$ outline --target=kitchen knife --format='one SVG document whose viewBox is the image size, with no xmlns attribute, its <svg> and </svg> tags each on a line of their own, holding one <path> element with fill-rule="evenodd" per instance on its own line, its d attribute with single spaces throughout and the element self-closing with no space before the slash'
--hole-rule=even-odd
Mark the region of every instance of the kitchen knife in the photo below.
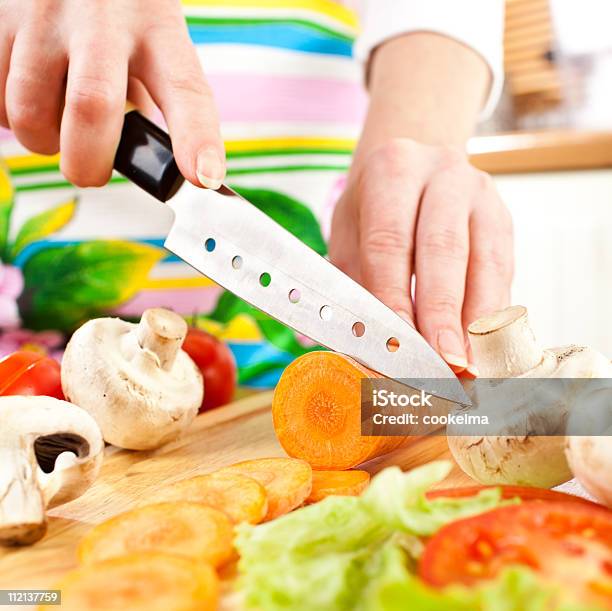
<svg viewBox="0 0 612 611">
<path fill-rule="evenodd" d="M 352 357 L 364 365 L 391 378 L 408 380 L 411 387 L 457 403 L 471 404 L 463 388 L 451 370 L 415 329 L 361 286 L 257 208 L 225 185 L 216 191 L 198 188 L 185 181 L 177 168 L 168 134 L 133 109 L 126 115 L 114 166 L 117 171 L 162 202 L 168 202 L 176 217 L 163 246 L 202 274 L 279 321 L 324 346 Z"/>
</svg>

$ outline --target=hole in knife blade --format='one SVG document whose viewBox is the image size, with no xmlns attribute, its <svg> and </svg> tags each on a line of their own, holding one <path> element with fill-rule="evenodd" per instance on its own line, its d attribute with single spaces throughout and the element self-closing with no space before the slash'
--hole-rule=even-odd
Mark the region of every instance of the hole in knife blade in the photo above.
<svg viewBox="0 0 612 611">
<path fill-rule="evenodd" d="M 386 345 L 388 351 L 391 352 L 395 352 L 399 349 L 400 345 L 399 341 L 396 337 L 392 337 L 387 340 Z"/>
<path fill-rule="evenodd" d="M 288 297 L 290 302 L 295 304 L 299 302 L 301 298 L 301 294 L 299 290 L 297 289 L 293 289 L 289 291 Z"/>
<path fill-rule="evenodd" d="M 327 321 L 331 320 L 333 312 L 331 307 L 329 305 L 325 305 L 320 308 L 319 314 L 321 319 L 325 321 Z"/>
<path fill-rule="evenodd" d="M 216 241 L 212 238 L 208 238 L 205 242 L 205 248 L 207 252 L 212 252 L 215 250 L 216 246 Z"/>
<path fill-rule="evenodd" d="M 352 327 L 352 331 L 354 336 L 357 337 L 362 337 L 365 333 L 366 327 L 365 329 L 365 324 L 361 322 L 355 322 Z"/>
<path fill-rule="evenodd" d="M 237 270 L 241 268 L 243 262 L 242 257 L 238 256 L 234 256 L 232 260 L 232 267 Z"/>
<path fill-rule="evenodd" d="M 270 285 L 271 281 L 271 277 L 269 273 L 265 272 L 260 275 L 259 279 L 260 285 L 264 287 L 268 287 Z"/>
</svg>

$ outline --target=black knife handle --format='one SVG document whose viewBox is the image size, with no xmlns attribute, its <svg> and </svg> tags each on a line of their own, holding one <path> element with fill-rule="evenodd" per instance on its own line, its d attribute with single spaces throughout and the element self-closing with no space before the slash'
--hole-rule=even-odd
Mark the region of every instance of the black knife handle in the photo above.
<svg viewBox="0 0 612 611">
<path fill-rule="evenodd" d="M 169 135 L 134 109 L 125 115 L 120 141 L 114 161 L 114 168 L 120 173 L 131 181 L 162 202 L 169 200 L 178 190 L 185 180 L 178 168 L 173 154 L 172 145 Z"/>
</svg>

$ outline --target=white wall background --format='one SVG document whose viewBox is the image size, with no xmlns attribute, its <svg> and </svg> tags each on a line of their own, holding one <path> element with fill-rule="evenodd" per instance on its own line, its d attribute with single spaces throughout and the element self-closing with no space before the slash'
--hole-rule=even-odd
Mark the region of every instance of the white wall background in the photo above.
<svg viewBox="0 0 612 611">
<path fill-rule="evenodd" d="M 574 172 L 553 172 L 538 174 L 527 174 L 496 177 L 496 183 L 513 216 L 515 228 L 516 271 L 513 292 L 513 303 L 525 305 L 529 309 L 532 326 L 543 346 L 550 347 L 573 343 L 590 345 L 612 358 L 612 169 Z"/>
</svg>

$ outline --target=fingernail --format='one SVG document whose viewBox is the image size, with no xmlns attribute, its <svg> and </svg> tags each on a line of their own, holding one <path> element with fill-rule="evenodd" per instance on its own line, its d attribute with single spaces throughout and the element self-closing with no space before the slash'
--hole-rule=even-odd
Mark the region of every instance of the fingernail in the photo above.
<svg viewBox="0 0 612 611">
<path fill-rule="evenodd" d="M 454 373 L 458 373 L 464 370 L 468 367 L 468 363 L 466 357 L 461 354 L 463 351 L 463 342 L 455 332 L 447 329 L 442 329 L 438 335 L 438 347 L 441 355 L 453 371 Z"/>
<path fill-rule="evenodd" d="M 197 159 L 197 167 L 196 172 L 198 179 L 202 186 L 210 189 L 217 190 L 222 186 L 225 174 L 224 169 L 224 165 L 217 151 L 212 148 L 206 148 L 199 153 Z"/>
</svg>

